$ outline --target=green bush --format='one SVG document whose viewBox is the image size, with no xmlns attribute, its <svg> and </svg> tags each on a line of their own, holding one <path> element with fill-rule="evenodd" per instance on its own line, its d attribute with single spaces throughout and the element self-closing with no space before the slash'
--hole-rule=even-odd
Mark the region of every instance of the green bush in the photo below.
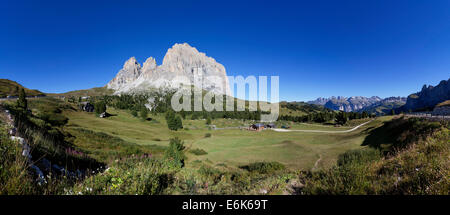
<svg viewBox="0 0 450 215">
<path fill-rule="evenodd" d="M 205 138 L 208 138 L 212 136 L 211 133 L 206 133 L 205 136 Z"/>
<path fill-rule="evenodd" d="M 276 171 L 285 169 L 285 166 L 282 164 L 278 162 L 254 162 L 256 163 L 251 163 L 247 165 L 243 166 L 240 167 L 240 168 L 248 170 L 250 172 L 256 172 L 262 174 L 272 173 Z"/>
<path fill-rule="evenodd" d="M 148 109 L 146 107 L 142 107 L 144 108 L 141 108 L 140 112 L 140 116 L 142 120 L 147 120 L 148 114 Z"/>
<path fill-rule="evenodd" d="M 202 149 L 195 148 L 197 149 L 191 149 L 189 152 L 191 153 L 199 156 L 200 155 L 204 155 L 208 154 L 207 152 Z"/>
</svg>

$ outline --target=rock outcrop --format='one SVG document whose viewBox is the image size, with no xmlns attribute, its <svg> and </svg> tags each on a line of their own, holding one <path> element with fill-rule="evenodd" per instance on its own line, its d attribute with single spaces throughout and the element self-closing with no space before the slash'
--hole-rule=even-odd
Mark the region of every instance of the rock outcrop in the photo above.
<svg viewBox="0 0 450 215">
<path fill-rule="evenodd" d="M 163 60 L 162 65 L 158 66 L 155 59 L 151 57 L 146 60 L 142 66 L 138 63 L 134 57 L 130 58 L 116 76 L 107 84 L 107 88 L 115 90 L 116 94 L 140 91 L 144 91 L 150 88 L 159 88 L 163 87 L 172 88 L 178 88 L 180 83 L 186 84 L 188 79 L 195 87 L 211 91 L 217 94 L 224 94 L 229 95 L 231 94 L 226 73 L 224 66 L 216 62 L 214 58 L 209 57 L 204 53 L 199 52 L 196 48 L 192 47 L 186 43 L 182 44 L 176 44 L 171 48 L 169 48 Z M 202 76 L 203 82 L 195 82 L 194 77 Z"/>
<path fill-rule="evenodd" d="M 438 104 L 442 102 L 450 99 L 450 79 L 448 80 L 442 80 L 438 85 L 434 87 L 430 85 L 428 86 L 424 85 L 421 91 L 410 95 L 408 97 L 405 105 L 398 109 L 398 111 L 427 111 L 431 111 Z"/>
</svg>

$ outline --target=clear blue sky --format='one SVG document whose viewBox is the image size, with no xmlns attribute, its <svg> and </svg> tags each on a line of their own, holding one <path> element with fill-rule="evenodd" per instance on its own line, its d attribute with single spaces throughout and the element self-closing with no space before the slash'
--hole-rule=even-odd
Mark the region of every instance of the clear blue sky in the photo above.
<svg viewBox="0 0 450 215">
<path fill-rule="evenodd" d="M 142 63 L 149 56 L 155 57 L 160 65 L 166 50 L 175 43 L 186 42 L 212 57 L 225 66 L 228 75 L 278 75 L 280 79 L 280 100 L 311 100 L 317 97 L 342 96 L 404 96 L 420 90 L 423 84 L 437 85 L 441 80 L 450 78 L 450 1 L 388 0 L 322 1 L 318 0 L 302 1 L 168 1 L 155 2 L 145 1 L 2 1 L 0 8 L 0 77 L 15 80 L 27 87 L 47 92 L 63 92 L 105 85 L 118 71 L 129 57 L 134 56 Z"/>
</svg>

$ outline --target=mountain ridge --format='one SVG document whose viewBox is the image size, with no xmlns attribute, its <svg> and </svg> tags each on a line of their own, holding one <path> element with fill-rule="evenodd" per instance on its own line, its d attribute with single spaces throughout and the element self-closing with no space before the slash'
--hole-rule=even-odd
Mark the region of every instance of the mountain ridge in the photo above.
<svg viewBox="0 0 450 215">
<path fill-rule="evenodd" d="M 447 100 L 450 100 L 450 79 L 446 80 L 442 80 L 439 84 L 435 86 L 429 85 L 423 85 L 421 91 L 411 94 L 407 98 L 406 104 L 396 109 L 396 112 L 405 111 L 416 111 L 431 110 L 438 104 Z"/>
</svg>

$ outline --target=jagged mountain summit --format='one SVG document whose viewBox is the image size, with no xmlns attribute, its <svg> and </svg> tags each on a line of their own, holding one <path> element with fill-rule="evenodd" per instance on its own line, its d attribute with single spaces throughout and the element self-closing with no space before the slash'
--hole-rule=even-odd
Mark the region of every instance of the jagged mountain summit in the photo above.
<svg viewBox="0 0 450 215">
<path fill-rule="evenodd" d="M 176 44 L 169 48 L 164 57 L 162 65 L 157 66 L 156 61 L 153 57 L 149 57 L 141 66 L 133 56 L 126 61 L 123 67 L 111 81 L 105 87 L 115 90 L 115 94 L 145 91 L 151 88 L 178 88 L 180 83 L 186 84 L 188 79 L 194 87 L 220 94 L 231 95 L 229 84 L 225 68 L 222 64 L 216 62 L 214 58 L 209 57 L 204 53 L 200 52 L 195 48 L 186 43 L 181 44 Z M 199 77 L 203 77 L 203 81 L 199 82 L 194 80 L 199 80 Z"/>
</svg>

